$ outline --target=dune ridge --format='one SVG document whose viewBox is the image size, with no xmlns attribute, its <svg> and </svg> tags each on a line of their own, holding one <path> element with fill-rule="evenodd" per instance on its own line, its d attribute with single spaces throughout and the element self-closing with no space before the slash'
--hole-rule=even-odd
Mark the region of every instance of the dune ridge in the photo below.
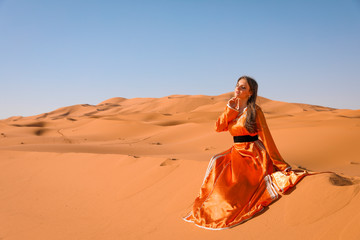
<svg viewBox="0 0 360 240">
<path fill-rule="evenodd" d="M 231 147 L 232 140 L 228 132 L 218 133 L 214 132 L 214 123 L 233 93 L 226 93 L 216 96 L 194 95 L 173 95 L 160 98 L 111 98 L 96 105 L 80 104 L 60 108 L 50 112 L 28 117 L 18 116 L 0 120 L 0 162 L 3 172 L 0 176 L 0 239 L 208 239 L 226 238 L 267 239 L 289 236 L 294 239 L 360 239 L 358 207 L 360 203 L 360 141 L 360 110 L 337 109 L 306 104 L 281 102 L 259 97 L 258 102 L 264 112 L 273 136 L 284 159 L 294 167 L 327 173 L 307 177 L 299 183 L 291 193 L 283 196 L 260 215 L 233 229 L 222 231 L 211 231 L 198 228 L 180 219 L 187 212 L 197 194 L 210 157 Z"/>
</svg>

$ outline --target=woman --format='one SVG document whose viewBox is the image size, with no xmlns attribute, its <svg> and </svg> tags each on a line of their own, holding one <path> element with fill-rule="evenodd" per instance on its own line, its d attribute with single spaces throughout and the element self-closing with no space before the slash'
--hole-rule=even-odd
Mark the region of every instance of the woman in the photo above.
<svg viewBox="0 0 360 240">
<path fill-rule="evenodd" d="M 183 220 L 193 222 L 200 227 L 216 230 L 229 228 L 239 224 L 249 219 L 279 197 L 279 194 L 294 186 L 307 172 L 292 171 L 290 166 L 283 159 L 277 149 L 269 130 L 263 113 L 260 107 L 255 104 L 257 96 L 257 81 L 247 76 L 243 76 L 238 79 L 233 98 L 230 99 L 224 111 L 218 119 L 215 128 L 219 132 L 228 130 L 234 139 L 234 144 L 230 149 L 214 156 L 210 161 L 198 196 L 195 200 L 192 210 Z"/>
</svg>

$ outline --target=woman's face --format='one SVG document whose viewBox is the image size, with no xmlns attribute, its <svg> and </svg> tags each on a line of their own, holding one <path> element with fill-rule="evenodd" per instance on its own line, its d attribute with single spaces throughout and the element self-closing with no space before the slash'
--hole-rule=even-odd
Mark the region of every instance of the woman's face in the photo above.
<svg viewBox="0 0 360 240">
<path fill-rule="evenodd" d="M 251 95 L 252 94 L 250 88 L 250 87 L 246 79 L 240 79 L 237 84 L 235 88 L 234 95 L 237 98 L 244 99 L 248 99 Z"/>
</svg>

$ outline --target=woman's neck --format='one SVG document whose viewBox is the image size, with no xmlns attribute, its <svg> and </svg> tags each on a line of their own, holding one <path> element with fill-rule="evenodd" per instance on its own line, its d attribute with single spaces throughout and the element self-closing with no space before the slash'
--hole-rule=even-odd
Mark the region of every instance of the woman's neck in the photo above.
<svg viewBox="0 0 360 240">
<path fill-rule="evenodd" d="M 247 106 L 247 100 L 245 100 L 239 99 L 238 106 L 238 107 L 240 111 L 246 108 Z"/>
</svg>

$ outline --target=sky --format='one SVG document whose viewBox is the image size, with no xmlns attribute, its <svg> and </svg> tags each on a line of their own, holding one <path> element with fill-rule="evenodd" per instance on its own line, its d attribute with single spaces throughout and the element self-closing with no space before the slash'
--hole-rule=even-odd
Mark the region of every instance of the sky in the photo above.
<svg viewBox="0 0 360 240">
<path fill-rule="evenodd" d="M 16 116 L 29 116 L 51 111 L 61 107 L 79 104 L 96 104 L 113 97 L 163 97 L 174 94 L 203 95 L 218 95 L 232 91 L 239 76 L 248 75 L 256 79 L 259 85 L 258 95 L 278 101 L 304 103 L 337 108 L 360 109 L 360 0 L 263 0 L 130 0 L 126 1 L 118 0 L 31 0 L 0 0 L 0 119 Z"/>
</svg>

